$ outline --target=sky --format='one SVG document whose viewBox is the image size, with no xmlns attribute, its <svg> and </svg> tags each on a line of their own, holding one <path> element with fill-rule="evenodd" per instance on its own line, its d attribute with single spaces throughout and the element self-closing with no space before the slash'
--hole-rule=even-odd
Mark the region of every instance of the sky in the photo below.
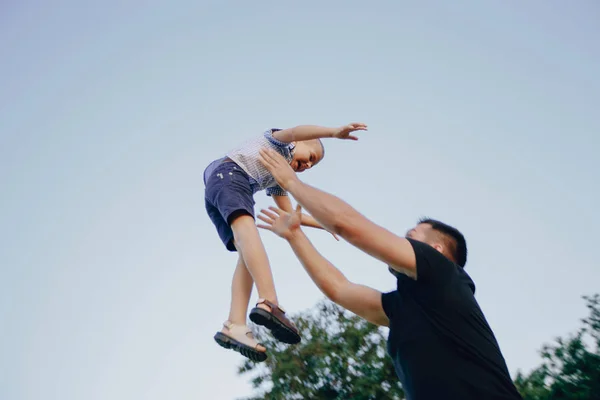
<svg viewBox="0 0 600 400">
<path fill-rule="evenodd" d="M 541 345 L 575 330 L 586 313 L 582 295 L 600 292 L 597 256 L 600 192 L 598 153 L 600 146 L 600 5 L 592 0 L 477 1 L 473 0 L 408 2 L 404 1 L 253 2 L 179 1 L 4 1 L 0 3 L 0 398 L 8 400 L 233 399 L 252 394 L 249 377 L 236 375 L 243 358 L 216 345 L 212 338 L 228 315 L 230 284 L 237 256 L 225 250 L 204 210 L 202 172 L 206 166 L 236 144 L 273 127 L 285 128 L 302 124 L 337 126 L 358 120 L 370 126 L 357 142 L 328 140 L 326 160 L 301 176 L 308 183 L 340 196 L 372 220 L 401 235 L 425 214 L 456 226 L 466 235 L 470 253 L 467 269 L 477 285 L 476 296 L 498 340 L 512 374 L 538 366 Z M 261 232 L 272 266 L 280 302 L 291 313 L 307 310 L 323 298 L 284 241 L 267 232 Z M 307 231 L 315 246 L 352 280 L 386 292 L 396 284 L 384 265 L 325 232 Z M 270 205 L 270 199 L 259 192 L 256 209 Z"/>
</svg>

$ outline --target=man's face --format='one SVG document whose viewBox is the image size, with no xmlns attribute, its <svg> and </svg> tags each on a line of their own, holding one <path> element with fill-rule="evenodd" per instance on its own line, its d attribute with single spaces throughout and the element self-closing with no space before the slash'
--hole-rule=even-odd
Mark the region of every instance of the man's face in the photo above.
<svg viewBox="0 0 600 400">
<path fill-rule="evenodd" d="M 443 254 L 449 258 L 453 257 L 447 253 L 447 248 L 444 242 L 430 224 L 426 223 L 422 223 L 413 228 L 407 232 L 406 237 L 415 240 L 425 243 L 429 245 Z"/>
<path fill-rule="evenodd" d="M 427 224 L 418 224 L 418 225 L 410 230 L 406 233 L 406 237 L 409 238 L 419 241 L 427 243 L 427 238 L 428 238 L 432 228 L 431 225 Z"/>
</svg>

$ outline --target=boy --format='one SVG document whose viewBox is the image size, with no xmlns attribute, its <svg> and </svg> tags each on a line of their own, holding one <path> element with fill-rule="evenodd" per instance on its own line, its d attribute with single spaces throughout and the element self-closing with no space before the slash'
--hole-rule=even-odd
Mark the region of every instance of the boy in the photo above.
<svg viewBox="0 0 600 400">
<path fill-rule="evenodd" d="M 206 210 L 216 228 L 223 243 L 229 251 L 238 251 L 239 257 L 233 278 L 229 318 L 223 325 L 223 329 L 215 335 L 214 339 L 221 346 L 238 352 L 254 361 L 264 361 L 267 357 L 265 348 L 255 340 L 250 329 L 246 325 L 246 316 L 253 283 L 257 286 L 259 301 L 250 314 L 250 318 L 254 323 L 267 327 L 277 340 L 290 344 L 299 343 L 301 339 L 298 330 L 286 316 L 283 308 L 279 306 L 268 258 L 254 220 L 254 193 L 265 188 L 268 196 L 272 196 L 278 208 L 289 212 L 293 210 L 290 200 L 259 160 L 259 149 L 270 148 L 280 153 L 290 164 L 295 171 L 302 172 L 317 165 L 324 156 L 324 148 L 320 138 L 359 139 L 352 132 L 368 129 L 364 123 L 354 123 L 337 128 L 329 128 L 307 125 L 286 129 L 272 129 L 231 151 L 224 157 L 213 161 L 204 172 Z M 302 214 L 302 225 L 323 229 L 311 216 Z"/>
</svg>

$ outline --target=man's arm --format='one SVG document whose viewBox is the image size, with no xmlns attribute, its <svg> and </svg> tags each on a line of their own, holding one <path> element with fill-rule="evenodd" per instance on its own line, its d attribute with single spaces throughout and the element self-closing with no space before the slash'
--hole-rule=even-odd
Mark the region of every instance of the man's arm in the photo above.
<svg viewBox="0 0 600 400">
<path fill-rule="evenodd" d="M 289 196 L 285 196 L 273 195 L 273 199 L 277 207 L 282 210 L 289 213 L 293 212 L 293 206 Z M 314 228 L 321 229 L 325 229 L 311 216 L 306 214 L 302 214 L 301 219 L 301 225 Z"/>
<path fill-rule="evenodd" d="M 288 240 L 294 252 L 311 278 L 322 292 L 332 301 L 361 317 L 374 324 L 384 326 L 389 326 L 389 320 L 384 311 L 382 303 L 382 293 L 372 288 L 351 282 L 333 265 L 320 254 L 302 231 L 298 229 Z"/>
<path fill-rule="evenodd" d="M 362 123 L 353 123 L 348 125 L 340 127 L 332 128 L 313 125 L 303 125 L 292 128 L 289 128 L 273 132 L 273 138 L 281 142 L 287 143 L 312 140 L 314 139 L 329 138 L 334 138 L 357 140 L 357 136 L 350 135 L 350 133 L 359 130 L 366 130 L 367 126 Z"/>
<path fill-rule="evenodd" d="M 342 237 L 352 244 L 374 257 L 382 261 L 394 269 L 416 279 L 416 258 L 412 246 L 408 240 L 393 233 L 369 220 L 341 199 L 335 196 L 310 186 L 299 180 L 296 174 L 280 155 L 271 151 L 261 151 L 261 161 L 285 190 L 292 194 L 296 201 L 314 217 L 325 229 Z"/>
<path fill-rule="evenodd" d="M 385 263 L 394 269 L 416 279 L 416 257 L 411 244 L 406 238 L 400 237 L 371 221 L 338 197 L 322 191 L 297 180 L 290 185 L 288 192 L 292 194 L 298 203 L 309 212 L 326 229 L 340 236 L 356 247 Z"/>
</svg>

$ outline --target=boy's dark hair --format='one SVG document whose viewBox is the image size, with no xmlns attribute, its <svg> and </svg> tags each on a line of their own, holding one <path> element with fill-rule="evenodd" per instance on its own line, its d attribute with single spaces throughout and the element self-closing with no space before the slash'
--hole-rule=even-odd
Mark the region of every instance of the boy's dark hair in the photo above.
<svg viewBox="0 0 600 400">
<path fill-rule="evenodd" d="M 458 265 L 464 268 L 467 261 L 467 248 L 466 241 L 463 235 L 459 230 L 440 221 L 425 217 L 420 219 L 418 223 L 421 224 L 428 224 L 436 231 L 443 235 L 450 252 Z"/>
</svg>

